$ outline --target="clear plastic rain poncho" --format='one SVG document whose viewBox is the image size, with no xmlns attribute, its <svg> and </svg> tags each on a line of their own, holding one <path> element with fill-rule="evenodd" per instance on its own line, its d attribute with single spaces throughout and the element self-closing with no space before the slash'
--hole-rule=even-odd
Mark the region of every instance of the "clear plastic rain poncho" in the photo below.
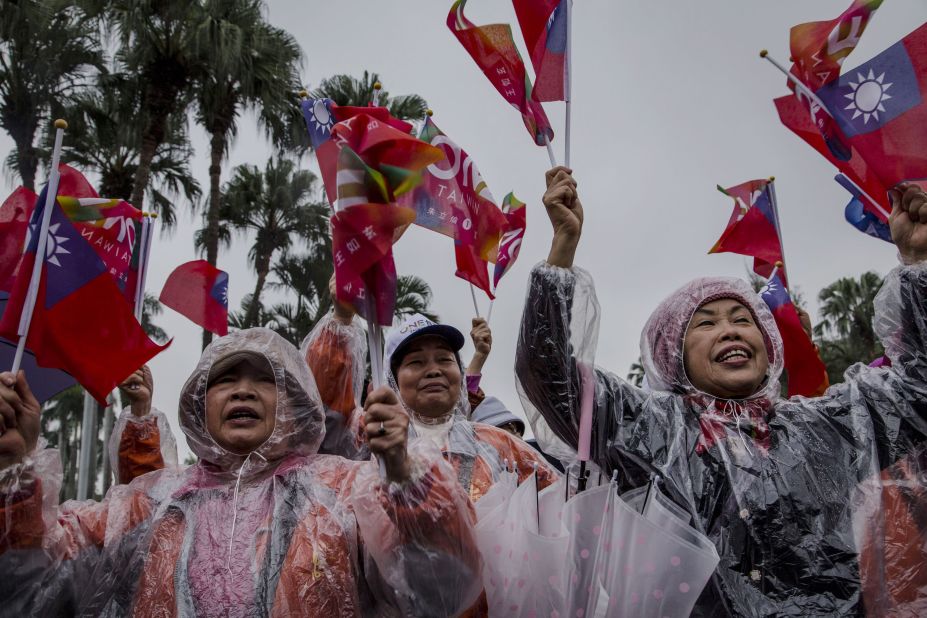
<svg viewBox="0 0 927 618">
<path fill-rule="evenodd" d="M 117 482 L 124 484 L 141 475 L 154 470 L 176 466 L 178 462 L 176 443 L 166 415 L 152 406 L 148 413 L 140 416 L 133 414 L 131 405 L 126 405 L 113 426 L 108 446 L 108 453 L 113 473 Z M 153 379 L 151 371 L 147 366 L 143 366 L 141 376 L 144 386 L 153 394 Z"/>
<path fill-rule="evenodd" d="M 364 411 L 359 405 L 367 352 L 367 337 L 357 320 L 347 326 L 330 314 L 321 320 L 301 344 L 301 351 L 312 371 L 326 408 L 326 427 L 333 437 L 324 441 L 322 447 L 325 452 L 356 459 L 365 459 L 370 456 L 365 444 L 358 442 L 357 438 Z M 479 500 L 506 469 L 506 465 L 517 465 L 526 479 L 537 464 L 543 488 L 555 480 L 557 473 L 526 443 L 497 428 L 468 421 L 470 410 L 463 368 L 458 357 L 461 373 L 460 395 L 454 409 L 449 412 L 451 425 L 443 452 L 456 471 L 461 486 L 465 488 L 473 502 Z M 398 394 L 399 388 L 387 357 L 384 361 L 384 382 Z M 424 422 L 420 416 L 400 400 L 414 422 Z M 421 441 L 412 422 L 410 426 L 410 440 Z"/>
<path fill-rule="evenodd" d="M 627 488 L 641 486 L 655 476 L 671 498 L 693 516 L 694 525 L 714 542 L 722 559 L 692 615 L 786 616 L 883 614 L 890 610 L 924 615 L 925 575 L 923 521 L 890 516 L 888 495 L 919 485 L 923 510 L 923 448 L 915 450 L 927 437 L 927 264 L 897 267 L 888 275 L 876 301 L 875 327 L 894 366 L 873 369 L 861 363 L 848 369 L 845 382 L 831 387 L 822 398 L 779 400 L 783 345 L 767 307 L 745 282 L 734 279 L 699 279 L 681 288 L 658 307 L 643 331 L 641 349 L 650 391 L 634 387 L 613 374 L 597 369 L 591 458 Z M 518 344 L 516 370 L 523 405 L 544 450 L 568 459 L 577 443 L 580 377 L 576 362 L 594 339 L 598 324 L 598 307 L 591 277 L 580 268 L 564 269 L 541 264 L 532 272 Z M 686 378 L 681 354 L 687 324 L 698 306 L 718 298 L 736 298 L 752 311 L 766 339 L 770 365 L 767 381 L 754 396 L 742 401 L 725 401 L 697 391 Z M 899 558 L 913 541 L 920 548 L 902 569 Z M 886 471 L 904 465 L 897 484 Z"/>
<path fill-rule="evenodd" d="M 0 595 L 6 615 L 167 616 L 267 616 L 450 615 L 470 605 L 479 595 L 480 560 L 473 540 L 470 508 L 451 471 L 438 454 L 411 453 L 413 476 L 404 484 L 382 482 L 376 464 L 314 454 L 324 435 L 324 416 L 312 378 L 295 348 L 270 330 L 252 328 L 216 340 L 208 347 L 181 394 L 180 415 L 189 446 L 201 460 L 187 469 L 164 469 L 112 488 L 103 502 L 57 502 L 60 468 L 56 451 L 42 448 L 23 464 L 3 471 L 0 499 Z M 245 457 L 222 449 L 206 431 L 204 401 L 210 369 L 215 361 L 228 362 L 230 355 L 266 359 L 273 369 L 277 390 L 276 425 L 265 443 Z"/>
</svg>

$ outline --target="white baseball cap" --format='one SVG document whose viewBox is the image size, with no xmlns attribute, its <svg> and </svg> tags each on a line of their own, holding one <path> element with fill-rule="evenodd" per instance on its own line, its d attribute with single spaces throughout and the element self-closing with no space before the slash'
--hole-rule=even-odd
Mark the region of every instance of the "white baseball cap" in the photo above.
<svg viewBox="0 0 927 618">
<path fill-rule="evenodd" d="M 454 352 L 458 352 L 463 347 L 465 340 L 463 334 L 452 326 L 436 323 L 421 314 L 415 314 L 401 324 L 390 331 L 386 341 L 385 354 L 391 366 L 395 357 L 398 357 L 411 342 L 418 338 L 428 335 L 438 336 L 445 340 Z"/>
</svg>

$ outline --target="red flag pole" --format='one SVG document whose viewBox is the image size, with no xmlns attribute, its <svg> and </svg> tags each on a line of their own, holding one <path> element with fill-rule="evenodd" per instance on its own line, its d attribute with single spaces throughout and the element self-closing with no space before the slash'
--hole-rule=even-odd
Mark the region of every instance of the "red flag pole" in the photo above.
<svg viewBox="0 0 927 618">
<path fill-rule="evenodd" d="M 11 371 L 15 374 L 20 368 L 35 306 L 45 260 L 49 226 L 52 213 L 52 207 L 56 198 L 60 175 L 58 169 L 62 147 L 64 132 L 67 128 L 67 122 L 62 119 L 55 119 L 54 124 L 56 131 L 49 180 L 46 190 L 46 198 L 43 211 L 43 216 L 39 231 L 38 244 L 26 299 L 23 306 L 17 333 L 19 337 Z"/>
</svg>

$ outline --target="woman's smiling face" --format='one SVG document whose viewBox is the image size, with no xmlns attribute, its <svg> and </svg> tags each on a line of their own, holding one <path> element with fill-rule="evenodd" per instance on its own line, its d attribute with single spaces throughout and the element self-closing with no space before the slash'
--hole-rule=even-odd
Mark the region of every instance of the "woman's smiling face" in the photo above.
<svg viewBox="0 0 927 618">
<path fill-rule="evenodd" d="M 762 385 L 767 375 L 769 361 L 763 334 L 749 309 L 737 300 L 726 298 L 706 303 L 696 310 L 688 324 L 683 345 L 685 371 L 690 382 L 696 389 L 717 397 L 727 399 L 743 399 L 754 395 Z"/>
</svg>

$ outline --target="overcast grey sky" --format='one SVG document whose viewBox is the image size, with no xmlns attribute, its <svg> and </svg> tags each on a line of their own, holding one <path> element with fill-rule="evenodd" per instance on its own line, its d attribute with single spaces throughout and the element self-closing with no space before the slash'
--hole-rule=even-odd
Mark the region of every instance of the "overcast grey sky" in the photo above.
<svg viewBox="0 0 927 618">
<path fill-rule="evenodd" d="M 745 259 L 734 254 L 706 255 L 728 220 L 733 203 L 714 188 L 775 175 L 785 249 L 792 283 L 804 293 L 813 317 L 817 314 L 816 292 L 838 278 L 873 270 L 884 274 L 897 263 L 894 247 L 856 232 L 842 220 L 848 194 L 833 181 L 834 168 L 779 123 L 771 99 L 787 92 L 784 77 L 757 56 L 762 47 L 783 62 L 788 58 L 788 30 L 793 24 L 836 17 L 850 0 L 701 0 L 578 0 L 574 6 L 574 79 L 572 161 L 587 219 L 576 262 L 594 276 L 603 315 L 596 363 L 623 376 L 638 356 L 639 331 L 657 303 L 683 282 L 701 275 L 745 275 Z M 452 0 L 363 0 L 311 1 L 269 0 L 269 21 L 295 35 L 305 54 L 303 81 L 311 87 L 332 74 L 377 71 L 390 94 L 418 93 L 428 101 L 438 126 L 472 155 L 495 197 L 512 191 L 528 205 L 528 229 L 518 262 L 502 281 L 492 317 L 494 349 L 484 371 L 483 388 L 521 415 L 512 372 L 517 329 L 530 268 L 547 256 L 551 234 L 540 200 L 548 165 L 546 151 L 533 145 L 517 112 L 505 104 L 443 23 Z M 473 312 L 468 285 L 455 277 L 452 241 L 413 226 L 395 249 L 398 272 L 423 277 L 436 293 L 433 307 L 443 320 L 467 332 Z M 200 329 L 168 308 L 158 322 L 175 339 L 171 347 L 151 362 L 156 382 L 154 403 L 171 417 L 183 457 L 188 451 L 176 422 L 177 394 L 200 354 Z M 846 67 L 859 65 L 927 20 L 927 4 L 922 0 L 890 0 L 880 9 Z M 175 233 L 156 239 L 148 288 L 158 294 L 171 269 L 194 256 L 191 237 L 201 221 L 180 203 L 181 218 Z M 223 174 L 224 182 L 234 164 L 249 163 L 263 166 L 271 152 L 251 115 L 244 116 Z M 250 238 L 237 237 L 231 249 L 221 253 L 219 266 L 230 273 L 229 300 L 234 309 L 255 281 L 246 261 Z M 466 15 L 477 24 L 516 22 L 510 2 L 469 0 Z M 208 187 L 208 143 L 202 130 L 194 125 L 194 172 L 204 187 Z M 563 103 L 545 105 L 556 133 L 554 148 L 562 156 Z M 8 193 L 19 181 L 6 175 L 0 188 Z M 0 137 L 0 153 L 12 148 L 5 134 Z M 301 164 L 316 171 L 315 161 L 307 156 Z M 484 313 L 489 300 L 480 298 Z"/>
</svg>

